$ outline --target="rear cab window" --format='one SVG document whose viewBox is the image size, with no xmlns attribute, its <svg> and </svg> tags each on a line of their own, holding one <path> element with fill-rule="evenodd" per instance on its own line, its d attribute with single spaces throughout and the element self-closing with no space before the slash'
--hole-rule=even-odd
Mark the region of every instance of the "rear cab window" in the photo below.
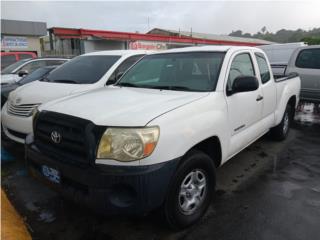
<svg viewBox="0 0 320 240">
<path fill-rule="evenodd" d="M 311 49 L 304 49 L 300 51 L 297 57 L 295 64 L 295 66 L 299 68 L 316 69 L 320 69 L 320 48 L 315 48 Z"/>
</svg>

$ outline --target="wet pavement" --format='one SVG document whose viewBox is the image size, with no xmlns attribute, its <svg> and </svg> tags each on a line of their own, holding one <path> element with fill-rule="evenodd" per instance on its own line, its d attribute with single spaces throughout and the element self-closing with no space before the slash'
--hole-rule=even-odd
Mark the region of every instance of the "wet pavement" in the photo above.
<svg viewBox="0 0 320 240">
<path fill-rule="evenodd" d="M 64 200 L 57 194 L 42 184 L 29 177 L 24 167 L 23 152 L 23 147 L 15 145 L 5 145 L 6 151 L 14 157 L 2 165 L 2 185 L 11 201 L 20 213 L 24 217 L 30 232 L 34 239 L 84 239 L 202 239 L 217 239 L 221 240 L 232 239 L 274 240 L 319 239 L 320 232 L 320 115 L 311 105 L 304 105 L 299 112 L 287 140 L 280 142 L 274 142 L 267 135 L 233 158 L 217 170 L 217 192 L 208 212 L 200 223 L 184 231 L 174 232 L 167 228 L 156 211 L 145 217 L 138 218 L 118 217 L 106 217 L 98 216 L 86 209 Z"/>
</svg>

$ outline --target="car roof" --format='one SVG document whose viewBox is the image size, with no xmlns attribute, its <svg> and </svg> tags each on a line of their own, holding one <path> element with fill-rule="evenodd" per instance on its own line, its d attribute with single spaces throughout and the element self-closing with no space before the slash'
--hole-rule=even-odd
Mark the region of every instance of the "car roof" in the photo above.
<svg viewBox="0 0 320 240">
<path fill-rule="evenodd" d="M 308 45 L 310 46 L 305 46 L 299 47 L 299 50 L 304 49 L 309 49 L 320 48 L 320 45 Z"/>
<path fill-rule="evenodd" d="M 226 52 L 230 50 L 236 51 L 237 50 L 241 50 L 254 49 L 260 51 L 262 51 L 260 49 L 253 47 L 243 46 L 239 46 L 215 45 L 211 45 L 209 46 L 199 46 L 189 47 L 179 48 L 167 50 L 161 52 L 153 53 L 155 54 L 174 53 L 193 52 Z"/>
<path fill-rule="evenodd" d="M 37 57 L 39 58 L 35 58 L 31 59 L 31 58 L 29 59 L 34 61 L 35 60 L 70 60 L 70 58 L 58 57 Z"/>
<path fill-rule="evenodd" d="M 104 56 L 113 55 L 122 56 L 133 55 L 148 54 L 153 53 L 153 51 L 147 50 L 111 50 L 107 51 L 101 51 L 93 52 L 84 54 L 82 55 L 88 56 L 93 55 L 91 56 L 98 55 L 106 55 Z"/>
</svg>

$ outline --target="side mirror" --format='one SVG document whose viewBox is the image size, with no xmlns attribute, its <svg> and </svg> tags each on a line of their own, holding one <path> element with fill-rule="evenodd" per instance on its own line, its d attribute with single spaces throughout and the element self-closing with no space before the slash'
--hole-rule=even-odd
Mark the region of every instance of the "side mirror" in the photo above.
<svg viewBox="0 0 320 240">
<path fill-rule="evenodd" d="M 111 76 L 107 82 L 106 85 L 112 85 L 116 83 L 122 76 L 124 73 L 125 72 L 117 72 Z"/>
<path fill-rule="evenodd" d="M 230 94 L 228 95 L 231 95 L 235 93 L 244 92 L 254 91 L 258 89 L 259 87 L 259 83 L 257 78 L 253 76 L 238 76 L 234 81 L 232 86 L 232 90 Z"/>
<path fill-rule="evenodd" d="M 24 77 L 22 76 L 28 75 L 28 71 L 26 70 L 20 70 L 18 73 L 19 78 L 20 77 Z"/>
</svg>

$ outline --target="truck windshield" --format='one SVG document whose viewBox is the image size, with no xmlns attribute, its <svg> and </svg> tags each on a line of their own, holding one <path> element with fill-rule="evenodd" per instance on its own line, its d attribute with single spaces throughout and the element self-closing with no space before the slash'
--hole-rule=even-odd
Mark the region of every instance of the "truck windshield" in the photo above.
<svg viewBox="0 0 320 240">
<path fill-rule="evenodd" d="M 146 56 L 129 70 L 116 85 L 121 86 L 144 88 L 162 89 L 180 91 L 214 91 L 216 86 L 225 53 L 223 52 L 190 52 L 186 53 L 175 53 L 150 55 Z"/>
<path fill-rule="evenodd" d="M 101 79 L 101 78 L 113 65 L 121 56 L 103 55 L 86 55 L 77 57 L 62 65 L 58 68 L 54 70 L 47 76 L 45 80 L 49 82 L 65 83 L 82 84 L 91 84 L 96 82 Z"/>
</svg>

